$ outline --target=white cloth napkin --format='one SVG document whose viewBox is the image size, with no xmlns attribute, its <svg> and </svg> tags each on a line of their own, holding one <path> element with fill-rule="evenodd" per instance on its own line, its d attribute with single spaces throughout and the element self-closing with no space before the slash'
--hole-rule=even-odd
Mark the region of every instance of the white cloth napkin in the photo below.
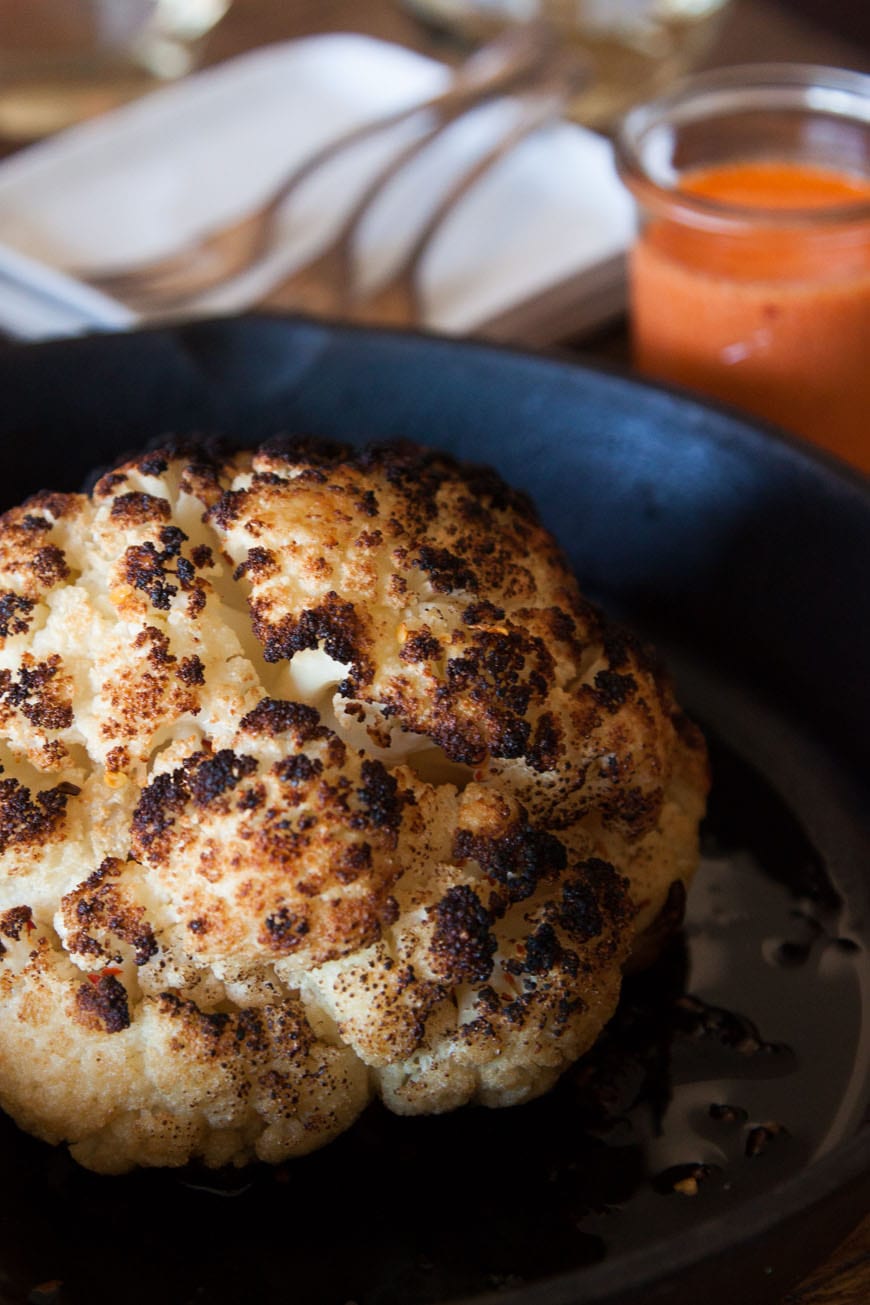
<svg viewBox="0 0 870 1305">
<path fill-rule="evenodd" d="M 406 49 L 355 34 L 333 34 L 272 45 L 234 59 L 25 151 L 0 164 L 0 326 L 27 339 L 133 325 L 137 315 L 76 279 L 76 272 L 157 258 L 202 231 L 250 211 L 306 155 L 353 126 L 442 90 L 450 74 L 444 66 Z M 557 123 L 528 138 L 484 177 L 437 231 L 420 270 L 427 326 L 449 333 L 472 332 L 483 323 L 578 273 L 617 269 L 634 227 L 631 201 L 615 175 L 609 143 L 576 125 Z M 247 309 L 325 243 L 379 164 L 426 124 L 420 118 L 359 145 L 313 176 L 284 212 L 274 248 L 255 270 L 201 299 L 195 311 L 209 314 Z M 374 282 L 384 275 L 454 178 L 502 134 L 517 106 L 502 100 L 474 111 L 425 150 L 380 196 L 358 232 L 362 278 Z"/>
</svg>

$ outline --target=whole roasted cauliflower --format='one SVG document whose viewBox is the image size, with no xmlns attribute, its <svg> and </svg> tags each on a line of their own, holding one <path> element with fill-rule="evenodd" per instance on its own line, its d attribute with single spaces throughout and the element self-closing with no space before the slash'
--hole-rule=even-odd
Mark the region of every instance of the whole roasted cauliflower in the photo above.
<svg viewBox="0 0 870 1305">
<path fill-rule="evenodd" d="M 41 493 L 0 520 L 0 1103 L 21 1125 L 99 1172 L 121 1172 L 133 1166 L 273 1162 L 317 1148 L 348 1127 L 376 1093 L 398 1113 L 442 1112 L 472 1101 L 501 1107 L 539 1095 L 594 1042 L 617 1003 L 622 970 L 694 869 L 707 780 L 705 748 L 648 651 L 590 607 L 526 499 L 491 472 L 409 444 L 353 449 L 298 440 L 230 454 L 203 444 L 177 444 L 141 455 L 101 478 L 90 495 Z"/>
</svg>

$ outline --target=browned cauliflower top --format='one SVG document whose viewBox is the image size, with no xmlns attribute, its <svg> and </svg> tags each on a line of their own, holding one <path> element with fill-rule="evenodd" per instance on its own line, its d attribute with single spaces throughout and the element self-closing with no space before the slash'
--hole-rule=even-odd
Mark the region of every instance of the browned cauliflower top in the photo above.
<svg viewBox="0 0 870 1305">
<path fill-rule="evenodd" d="M 493 473 L 409 444 L 358 449 L 291 439 L 236 453 L 184 442 L 143 454 L 100 478 L 91 495 L 40 494 L 0 520 L 0 1101 L 23 1126 L 51 1141 L 67 1141 L 81 1163 L 106 1172 L 200 1158 L 210 1165 L 304 1154 L 346 1128 L 376 1092 L 398 1112 L 444 1111 L 469 1101 L 506 1105 L 543 1092 L 595 1039 L 614 1008 L 626 959 L 694 868 L 707 780 L 704 748 L 649 652 L 583 600 L 563 557 L 526 500 Z"/>
</svg>

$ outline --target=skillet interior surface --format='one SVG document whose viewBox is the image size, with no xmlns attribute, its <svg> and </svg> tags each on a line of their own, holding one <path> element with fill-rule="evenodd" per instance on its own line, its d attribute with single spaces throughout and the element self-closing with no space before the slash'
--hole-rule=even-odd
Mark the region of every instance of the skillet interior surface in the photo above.
<svg viewBox="0 0 870 1305">
<path fill-rule="evenodd" d="M 327 1150 L 272 1171 L 142 1173 L 119 1179 L 97 1178 L 2 1121 L 6 1181 L 0 1199 L 0 1300 L 82 1305 L 152 1302 L 292 1301 L 305 1305 L 413 1305 L 438 1301 L 619 1302 L 687 1299 L 774 1301 L 857 1221 L 869 1203 L 868 1022 L 865 1004 L 870 848 L 860 794 L 870 736 L 870 693 L 862 667 L 870 637 L 870 493 L 866 483 L 777 436 L 679 395 L 572 364 L 419 337 L 327 327 L 299 320 L 250 318 L 0 352 L 5 507 L 39 488 L 78 489 L 91 469 L 168 432 L 223 434 L 245 442 L 298 431 L 356 441 L 407 436 L 498 467 L 508 480 L 528 490 L 571 558 L 586 592 L 651 635 L 664 647 L 684 703 L 709 732 L 715 775 L 702 864 L 685 927 L 649 974 L 627 982 L 619 1013 L 600 1045 L 548 1097 L 513 1111 L 472 1110 L 434 1119 L 396 1119 L 375 1108 Z"/>
</svg>

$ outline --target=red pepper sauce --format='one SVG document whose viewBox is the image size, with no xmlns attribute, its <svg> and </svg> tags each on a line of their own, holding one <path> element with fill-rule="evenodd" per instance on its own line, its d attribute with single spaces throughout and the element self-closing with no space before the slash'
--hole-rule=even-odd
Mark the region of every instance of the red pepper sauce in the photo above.
<svg viewBox="0 0 870 1305">
<path fill-rule="evenodd" d="M 841 220 L 844 206 L 870 204 L 870 179 L 786 161 L 752 160 L 696 171 L 681 178 L 670 214 L 653 218 L 645 228 L 632 257 L 633 323 L 638 366 L 648 374 L 696 388 L 798 432 L 870 472 L 870 216 L 856 213 L 851 221 Z M 691 225 L 680 216 L 679 194 L 743 207 L 739 222 L 713 221 L 710 226 Z"/>
</svg>

